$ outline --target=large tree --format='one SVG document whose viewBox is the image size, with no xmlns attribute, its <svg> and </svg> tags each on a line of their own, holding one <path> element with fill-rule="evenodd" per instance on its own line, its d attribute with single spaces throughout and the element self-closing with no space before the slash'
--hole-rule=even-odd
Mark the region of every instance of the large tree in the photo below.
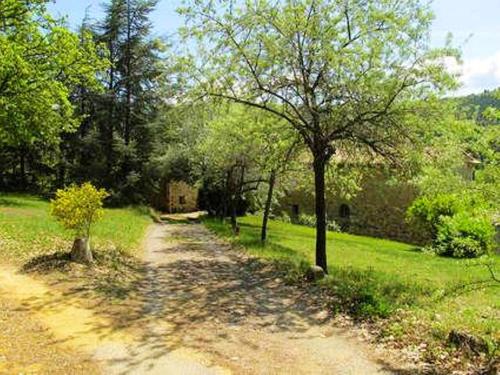
<svg viewBox="0 0 500 375">
<path fill-rule="evenodd" d="M 68 136 L 65 146 L 63 163 L 67 164 L 66 168 L 61 168 L 60 181 L 91 181 L 102 184 L 110 191 L 112 203 L 131 203 L 145 200 L 152 190 L 146 168 L 152 156 L 153 144 L 153 124 L 156 120 L 163 100 L 162 84 L 165 79 L 165 60 L 163 55 L 167 48 L 164 42 L 152 36 L 152 26 L 150 15 L 156 5 L 156 0 L 111 0 L 104 5 L 105 16 L 95 24 L 85 21 L 82 30 L 91 30 L 95 40 L 103 46 L 103 53 L 110 62 L 106 71 L 98 76 L 103 89 L 99 92 L 83 86 L 75 93 L 73 102 L 85 119 L 77 134 Z"/>
<path fill-rule="evenodd" d="M 414 128 L 406 121 L 406 117 L 423 107 L 422 102 L 432 98 L 454 84 L 454 78 L 445 73 L 441 56 L 456 52 L 450 48 L 435 50 L 429 48 L 429 32 L 432 16 L 429 6 L 418 0 L 327 0 L 233 1 L 190 0 L 180 11 L 186 18 L 185 36 L 198 42 L 198 55 L 191 59 L 193 70 L 191 81 L 200 94 L 238 102 L 270 112 L 280 118 L 299 135 L 312 154 L 315 179 L 316 241 L 316 264 L 326 270 L 325 166 L 333 156 L 347 149 L 395 158 L 400 144 L 409 145 L 416 141 Z M 419 105 L 413 106 L 414 100 L 419 100 Z"/>
<path fill-rule="evenodd" d="M 39 148 L 57 144 L 61 133 L 67 131 L 72 131 L 79 125 L 79 119 L 70 100 L 71 94 L 76 87 L 83 84 L 89 87 L 97 86 L 96 72 L 104 68 L 104 62 L 97 56 L 96 47 L 89 33 L 84 33 L 80 36 L 70 31 L 60 22 L 52 18 L 46 13 L 44 0 L 28 1 L 5 0 L 0 3 L 0 146 L 18 159 L 21 181 L 24 186 L 25 164 L 30 151 L 35 147 Z"/>
<path fill-rule="evenodd" d="M 107 88 L 106 97 L 102 98 L 102 112 L 97 121 L 103 134 L 103 140 L 106 145 L 107 172 L 107 183 L 112 190 L 113 196 L 116 200 L 133 202 L 141 199 L 146 188 L 144 184 L 144 168 L 151 155 L 152 141 L 151 124 L 157 115 L 158 106 L 161 102 L 160 95 L 160 83 L 164 78 L 164 64 L 161 56 L 166 47 L 162 41 L 152 37 L 152 24 L 150 18 L 158 0 L 112 0 L 105 7 L 106 17 L 97 29 L 97 39 L 106 45 L 111 62 L 111 66 L 104 78 L 104 83 Z"/>
</svg>

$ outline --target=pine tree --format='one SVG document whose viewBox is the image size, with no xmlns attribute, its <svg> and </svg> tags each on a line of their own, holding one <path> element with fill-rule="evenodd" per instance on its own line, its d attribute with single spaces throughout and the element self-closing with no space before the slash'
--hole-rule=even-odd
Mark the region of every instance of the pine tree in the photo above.
<svg viewBox="0 0 500 375">
<path fill-rule="evenodd" d="M 151 37 L 152 27 L 149 17 L 156 4 L 154 0 L 113 0 L 105 6 L 105 16 L 103 20 L 91 26 L 84 24 L 83 29 L 91 28 L 97 43 L 103 47 L 103 53 L 109 61 L 108 69 L 99 77 L 102 87 L 102 92 L 90 91 L 80 87 L 74 96 L 74 102 L 84 120 L 77 134 L 67 137 L 66 153 L 61 163 L 69 163 L 71 172 L 67 178 L 72 181 L 91 181 L 108 189 L 112 194 L 111 199 L 116 203 L 132 203 L 145 200 L 150 192 L 146 180 L 145 168 L 151 156 L 152 144 L 152 125 L 157 116 L 160 99 L 160 87 L 164 73 L 163 60 L 164 42 Z"/>
</svg>

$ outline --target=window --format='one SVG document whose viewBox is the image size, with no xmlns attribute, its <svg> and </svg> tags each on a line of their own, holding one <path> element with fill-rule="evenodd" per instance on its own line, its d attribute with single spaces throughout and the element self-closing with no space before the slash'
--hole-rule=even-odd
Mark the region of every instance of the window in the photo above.
<svg viewBox="0 0 500 375">
<path fill-rule="evenodd" d="M 339 214 L 340 218 L 345 219 L 349 219 L 350 215 L 350 210 L 349 206 L 345 204 L 341 204 L 341 205 L 339 209 Z"/>
<path fill-rule="evenodd" d="M 179 196 L 179 204 L 184 205 L 186 202 L 185 196 Z"/>
</svg>

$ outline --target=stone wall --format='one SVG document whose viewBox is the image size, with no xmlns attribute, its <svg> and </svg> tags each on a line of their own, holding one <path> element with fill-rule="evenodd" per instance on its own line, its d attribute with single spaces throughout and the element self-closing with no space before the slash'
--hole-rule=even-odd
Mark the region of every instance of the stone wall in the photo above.
<svg viewBox="0 0 500 375">
<path fill-rule="evenodd" d="M 178 213 L 193 212 L 198 209 L 197 205 L 198 197 L 198 189 L 195 188 L 182 181 L 174 181 L 167 184 L 165 191 L 166 209 L 168 213 Z"/>
<path fill-rule="evenodd" d="M 326 195 L 328 219 L 332 219 L 342 226 L 344 231 L 350 233 L 398 240 L 410 243 L 421 244 L 428 242 L 430 236 L 405 222 L 406 210 L 416 197 L 417 192 L 413 187 L 407 184 L 392 182 L 388 174 L 374 168 L 371 173 L 367 174 L 362 181 L 362 190 L 350 202 L 333 195 Z M 314 193 L 309 191 L 290 191 L 280 202 L 279 211 L 285 211 L 293 218 L 298 213 L 314 214 Z"/>
</svg>

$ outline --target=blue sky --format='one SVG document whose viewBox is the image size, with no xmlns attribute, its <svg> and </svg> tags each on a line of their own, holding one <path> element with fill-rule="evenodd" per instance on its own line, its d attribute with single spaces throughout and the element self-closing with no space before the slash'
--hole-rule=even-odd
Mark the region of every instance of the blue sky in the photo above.
<svg viewBox="0 0 500 375">
<path fill-rule="evenodd" d="M 467 94 L 495 88 L 500 86 L 500 0 L 433 0 L 433 7 L 436 17 L 432 31 L 432 43 L 436 46 L 442 46 L 448 32 L 453 34 L 455 43 L 462 48 L 464 61 L 462 67 L 450 62 L 450 68 L 461 72 L 463 85 L 458 94 Z M 104 0 L 57 0 L 49 6 L 49 10 L 56 16 L 67 16 L 70 25 L 78 25 L 83 18 L 87 9 L 91 17 L 97 18 L 102 14 L 100 5 Z M 176 14 L 175 10 L 180 4 L 182 0 L 160 0 L 157 9 L 152 17 L 157 35 L 165 35 L 174 34 L 176 30 L 182 23 L 182 19 Z"/>
</svg>

